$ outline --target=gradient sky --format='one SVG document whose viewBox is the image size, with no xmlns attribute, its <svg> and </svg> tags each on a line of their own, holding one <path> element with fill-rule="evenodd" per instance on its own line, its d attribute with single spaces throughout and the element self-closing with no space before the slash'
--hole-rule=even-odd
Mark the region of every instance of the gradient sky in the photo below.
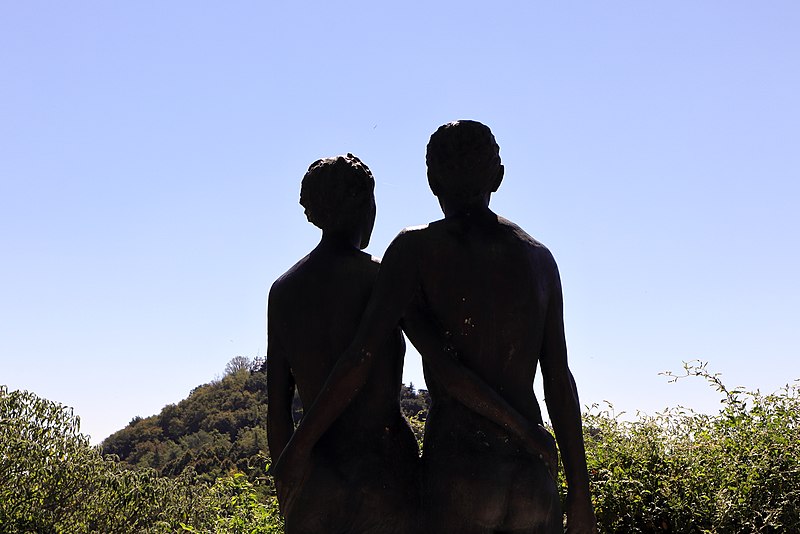
<svg viewBox="0 0 800 534">
<path fill-rule="evenodd" d="M 327 2 L 30 2 L 0 3 L 0 383 L 73 406 L 95 443 L 138 416 L 150 416 L 221 373 L 233 355 L 264 356 L 266 299 L 271 282 L 316 245 L 319 235 L 298 206 L 299 182 L 311 161 L 350 151 L 364 160 L 375 174 L 378 217 L 369 252 L 378 257 L 401 228 L 436 220 L 441 214 L 425 180 L 424 149 L 430 134 L 442 123 L 461 118 L 478 119 L 494 129 L 507 175 L 491 206 L 549 246 L 561 267 L 570 361 L 584 405 L 610 400 L 618 411 L 655 411 L 680 404 L 713 413 L 720 397 L 699 380 L 669 385 L 659 371 L 680 369 L 682 361 L 701 358 L 729 384 L 771 391 L 800 377 L 800 208 L 800 4 L 794 1 L 572 2 Z M 408 353 L 405 380 L 423 384 L 418 354 Z"/>
</svg>

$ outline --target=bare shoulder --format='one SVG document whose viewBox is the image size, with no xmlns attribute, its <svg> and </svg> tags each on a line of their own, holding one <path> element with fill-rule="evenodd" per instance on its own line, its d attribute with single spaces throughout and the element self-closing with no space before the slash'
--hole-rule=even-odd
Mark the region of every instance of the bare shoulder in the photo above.
<svg viewBox="0 0 800 534">
<path fill-rule="evenodd" d="M 269 294 L 270 302 L 281 299 L 281 297 L 291 290 L 291 286 L 295 285 L 297 278 L 299 278 L 304 266 L 309 261 L 309 256 L 307 255 L 299 261 L 283 274 L 274 281 L 271 287 Z"/>
<path fill-rule="evenodd" d="M 425 236 L 431 232 L 431 228 L 437 224 L 435 222 L 430 224 L 426 224 L 406 227 L 402 230 L 395 239 L 396 240 L 400 239 L 406 241 L 412 241 L 425 238 Z"/>
<path fill-rule="evenodd" d="M 296 289 L 301 283 L 297 280 L 298 274 L 308 260 L 309 256 L 305 256 L 281 276 L 273 282 L 268 295 L 267 317 L 268 343 L 267 350 L 269 359 L 275 360 L 283 352 L 277 348 L 283 345 L 281 339 L 285 336 L 287 321 L 286 311 L 291 309 Z"/>
<path fill-rule="evenodd" d="M 519 226 L 511 221 L 500 216 L 497 217 L 499 226 L 511 237 L 525 247 L 531 256 L 541 267 L 553 269 L 557 272 L 557 267 L 555 259 L 549 249 L 542 243 L 529 234 Z"/>
<path fill-rule="evenodd" d="M 407 257 L 419 253 L 420 248 L 429 237 L 431 225 L 422 225 L 418 226 L 412 226 L 404 228 L 393 240 L 387 249 L 383 262 L 390 261 L 394 261 L 399 257 Z"/>
</svg>

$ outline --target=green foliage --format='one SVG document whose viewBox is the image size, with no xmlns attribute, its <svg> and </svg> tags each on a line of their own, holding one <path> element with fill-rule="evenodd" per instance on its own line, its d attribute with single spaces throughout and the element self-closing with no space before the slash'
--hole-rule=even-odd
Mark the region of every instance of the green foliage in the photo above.
<svg viewBox="0 0 800 534">
<path fill-rule="evenodd" d="M 407 386 L 402 384 L 400 395 L 400 404 L 401 410 L 407 419 L 421 449 L 424 433 L 424 429 L 425 423 L 431 402 L 429 394 L 427 390 L 416 390 L 412 382 Z"/>
<path fill-rule="evenodd" d="M 421 422 L 426 420 L 429 409 L 431 403 L 430 396 L 426 389 L 416 390 L 412 382 L 407 386 L 402 384 L 400 395 L 400 404 L 401 410 L 406 417 L 416 416 Z"/>
<path fill-rule="evenodd" d="M 171 533 L 180 531 L 183 525 L 195 532 L 244 532 L 263 533 L 282 532 L 274 498 L 260 499 L 253 485 L 241 475 L 220 478 L 212 485 L 203 482 L 190 467 L 174 478 L 161 477 L 154 469 L 131 470 L 122 468 L 114 457 L 103 457 L 98 449 L 89 445 L 88 438 L 79 432 L 79 422 L 70 409 L 23 391 L 8 392 L 6 387 L 0 385 L 0 527 L 4 533 Z"/>
<path fill-rule="evenodd" d="M 212 488 L 212 493 L 216 515 L 215 519 L 211 525 L 204 527 L 197 527 L 187 524 L 181 524 L 182 530 L 194 533 L 269 534 L 283 534 L 283 523 L 278 510 L 277 499 L 273 496 L 269 497 L 265 503 L 260 501 L 254 487 L 243 474 L 238 473 L 230 477 L 219 478 Z"/>
<path fill-rule="evenodd" d="M 232 433 L 221 427 L 248 419 L 252 400 L 247 395 L 263 392 L 263 367 L 237 370 L 219 381 L 196 389 L 187 401 L 166 407 L 159 416 L 136 420 L 108 441 L 137 461 L 137 469 L 124 468 L 115 456 L 105 456 L 80 433 L 79 421 L 70 409 L 23 391 L 10 392 L 0 385 L 0 531 L 6 533 L 129 533 L 281 533 L 283 529 L 275 500 L 261 476 L 254 481 L 243 473 L 266 471 L 266 433 L 260 424 L 237 426 Z M 583 418 L 592 496 L 602 533 L 647 533 L 656 532 L 711 533 L 747 532 L 766 533 L 800 532 L 800 383 L 770 395 L 725 387 L 718 375 L 710 374 L 701 362 L 685 364 L 685 374 L 671 378 L 701 377 L 722 394 L 723 409 L 714 416 L 679 408 L 625 422 L 609 408 L 595 408 Z M 403 401 L 412 408 L 421 407 L 410 420 L 420 438 L 429 400 L 411 387 L 404 388 Z M 175 433 L 196 425 L 195 432 Z"/>
<path fill-rule="evenodd" d="M 685 374 L 678 377 L 668 373 L 674 380 L 689 376 L 703 377 L 723 395 L 723 409 L 714 417 L 682 408 L 671 409 L 654 416 L 640 415 L 637 421 L 623 421 L 610 410 L 595 410 L 584 417 L 584 431 L 593 498 L 601 532 L 680 532 L 684 533 L 775 532 L 800 532 L 800 390 L 796 384 L 771 395 L 726 388 L 718 376 L 710 374 L 702 362 L 685 363 Z"/>
<path fill-rule="evenodd" d="M 69 409 L 54 403 L 39 400 L 32 393 L 16 391 L 9 393 L 4 385 L 0 389 L 0 496 L 0 526 L 21 532 L 41 532 L 62 516 L 76 513 L 80 507 L 84 484 L 91 483 L 96 473 L 96 466 L 87 439 L 79 434 L 79 422 Z"/>
</svg>

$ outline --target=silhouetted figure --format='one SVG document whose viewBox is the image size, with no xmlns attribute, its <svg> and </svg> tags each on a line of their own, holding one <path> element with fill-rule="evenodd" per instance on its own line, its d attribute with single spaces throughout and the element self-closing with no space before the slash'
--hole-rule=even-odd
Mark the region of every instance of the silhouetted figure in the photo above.
<svg viewBox="0 0 800 534">
<path fill-rule="evenodd" d="M 432 403 L 425 430 L 423 500 L 425 533 L 553 533 L 562 531 L 562 515 L 552 468 L 552 438 L 541 428 L 541 411 L 532 389 L 537 366 L 541 366 L 547 406 L 560 448 L 568 483 L 567 532 L 593 532 L 597 529 L 591 506 L 577 392 L 568 366 L 564 334 L 561 287 L 556 263 L 547 249 L 514 224 L 493 213 L 488 207 L 491 194 L 500 186 L 504 171 L 495 139 L 487 127 L 471 120 L 443 125 L 430 139 L 427 157 L 429 183 L 446 217 L 424 227 L 405 230 L 393 241 L 385 255 L 376 285 L 353 343 L 343 355 L 292 439 L 293 444 L 279 460 L 275 471 L 284 476 L 286 495 L 294 494 L 310 448 L 364 384 L 371 368 L 381 359 L 376 350 L 402 321 L 407 335 L 421 352 Z M 472 389 L 482 396 L 478 403 L 464 393 Z"/>
<path fill-rule="evenodd" d="M 272 458 L 276 460 L 294 432 L 291 405 L 296 383 L 304 408 L 311 406 L 337 360 L 352 341 L 376 279 L 380 263 L 361 250 L 368 244 L 375 218 L 374 181 L 370 170 L 357 158 L 349 154 L 313 163 L 302 181 L 301 202 L 310 221 L 324 231 L 319 245 L 273 284 L 269 297 L 268 320 L 268 437 Z M 302 480 L 288 502 L 279 475 L 276 479 L 281 509 L 285 517 L 287 534 L 311 533 L 412 533 L 418 517 L 418 448 L 413 433 L 400 412 L 398 397 L 401 385 L 404 345 L 399 327 L 394 326 L 373 349 L 376 358 L 358 395 L 321 436 L 302 465 L 296 468 Z"/>
</svg>

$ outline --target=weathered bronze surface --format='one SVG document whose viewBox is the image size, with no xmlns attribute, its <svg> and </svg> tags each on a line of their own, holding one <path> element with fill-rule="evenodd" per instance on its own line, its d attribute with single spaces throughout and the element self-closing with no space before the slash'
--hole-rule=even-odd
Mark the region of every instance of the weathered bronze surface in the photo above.
<svg viewBox="0 0 800 534">
<path fill-rule="evenodd" d="M 368 167 L 351 155 L 314 162 L 302 182 L 301 200 L 309 220 L 324 231 L 319 245 L 275 282 L 270 292 L 268 315 L 268 441 L 275 460 L 293 434 L 292 401 L 296 387 L 304 406 L 311 406 L 340 355 L 352 341 L 377 277 L 379 263 L 361 250 L 368 244 L 375 218 L 374 182 Z M 352 391 L 345 395 L 352 401 L 322 434 L 301 465 L 291 467 L 302 479 L 290 502 L 281 497 L 281 509 L 286 519 L 286 533 L 366 532 L 411 533 L 418 516 L 418 448 L 413 433 L 400 412 L 398 398 L 401 384 L 404 344 L 399 327 L 393 327 L 374 349 L 375 356 L 367 379 L 356 396 Z M 276 478 L 280 496 L 284 494 L 280 476 Z"/>
<path fill-rule="evenodd" d="M 317 381 L 308 389 L 321 392 L 304 406 L 311 406 L 290 441 L 287 429 L 272 452 L 283 450 L 273 472 L 279 485 L 279 496 L 290 523 L 297 509 L 313 510 L 314 502 L 300 503 L 311 482 L 309 470 L 327 435 L 351 409 L 363 410 L 367 417 L 384 417 L 382 410 L 362 406 L 379 393 L 374 374 L 402 357 L 386 348 L 387 340 L 395 339 L 400 325 L 422 355 L 432 405 L 426 425 L 422 461 L 421 509 L 404 528 L 432 533 L 562 532 L 562 512 L 553 475 L 556 455 L 553 437 L 543 428 L 541 412 L 532 388 L 537 366 L 541 368 L 547 407 L 562 457 L 569 489 L 566 507 L 568 532 L 594 532 L 596 528 L 590 500 L 577 392 L 568 364 L 564 335 L 562 293 L 557 267 L 550 251 L 514 224 L 489 210 L 490 195 L 497 190 L 504 176 L 497 143 L 488 127 L 470 120 L 443 125 L 431 137 L 427 151 L 428 179 L 445 217 L 426 226 L 405 230 L 389 245 L 372 289 L 346 305 L 359 310 L 369 298 L 358 328 L 350 326 L 340 345 L 342 355 L 335 364 L 326 352 L 326 382 Z M 331 308 L 321 304 L 299 311 L 298 289 L 278 308 L 276 294 L 297 266 L 274 285 L 270 300 L 270 337 L 275 321 L 296 323 L 296 336 L 307 336 L 329 327 Z M 382 528 L 340 530 L 344 532 L 398 532 Z M 397 506 L 414 510 L 413 500 L 399 500 Z M 324 358 L 309 355 L 303 362 L 316 362 Z M 310 299 L 318 295 L 310 288 L 304 290 Z"/>
</svg>

